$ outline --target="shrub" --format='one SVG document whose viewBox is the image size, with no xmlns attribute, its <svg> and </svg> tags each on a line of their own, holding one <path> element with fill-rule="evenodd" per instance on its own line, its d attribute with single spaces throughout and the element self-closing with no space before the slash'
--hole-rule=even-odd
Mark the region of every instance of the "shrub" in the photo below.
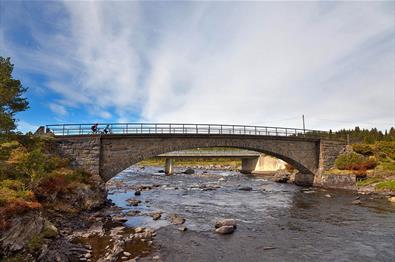
<svg viewBox="0 0 395 262">
<path fill-rule="evenodd" d="M 40 234 L 36 234 L 38 235 L 34 235 L 27 243 L 27 248 L 30 252 L 34 252 L 39 250 L 45 242 L 43 236 Z"/>
<path fill-rule="evenodd" d="M 384 153 L 389 157 L 394 160 L 395 160 L 395 141 L 381 141 L 376 143 L 376 149 L 379 151 Z"/>
<path fill-rule="evenodd" d="M 24 183 L 20 182 L 22 181 L 16 180 L 7 179 L 0 181 L 0 187 L 3 188 L 8 188 L 14 190 L 23 190 L 25 187 Z"/>
<path fill-rule="evenodd" d="M 342 170 L 346 169 L 350 170 L 350 168 L 352 165 L 359 164 L 365 161 L 365 157 L 359 154 L 353 152 L 347 153 L 340 154 L 335 161 L 335 164 L 338 169 Z"/>
<path fill-rule="evenodd" d="M 368 144 L 353 144 L 352 147 L 353 151 L 359 154 L 366 156 L 370 156 L 374 154 L 374 150 L 372 146 Z"/>
</svg>

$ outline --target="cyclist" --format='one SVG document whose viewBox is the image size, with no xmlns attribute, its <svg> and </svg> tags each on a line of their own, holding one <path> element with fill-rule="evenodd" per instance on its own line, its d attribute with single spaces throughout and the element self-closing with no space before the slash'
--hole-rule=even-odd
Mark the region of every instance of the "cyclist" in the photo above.
<svg viewBox="0 0 395 262">
<path fill-rule="evenodd" d="M 111 129 L 109 124 L 107 124 L 104 130 L 103 130 L 105 134 L 111 133 Z"/>
<path fill-rule="evenodd" d="M 98 123 L 95 123 L 95 124 L 91 126 L 92 133 L 94 134 L 98 132 Z"/>
</svg>

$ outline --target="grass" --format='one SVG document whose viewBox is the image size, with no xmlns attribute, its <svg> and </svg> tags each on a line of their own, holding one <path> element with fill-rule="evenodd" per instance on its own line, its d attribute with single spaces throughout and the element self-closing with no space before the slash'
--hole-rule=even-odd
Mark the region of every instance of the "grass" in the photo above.
<svg viewBox="0 0 395 262">
<path fill-rule="evenodd" d="M 379 171 L 384 171 L 393 172 L 395 175 L 395 161 L 381 161 L 379 165 L 378 165 L 376 169 Z"/>
<path fill-rule="evenodd" d="M 381 181 L 383 181 L 383 179 L 382 178 L 372 177 L 373 178 L 369 178 L 357 181 L 357 186 L 366 186 L 371 185 L 375 183 L 377 183 Z"/>
<path fill-rule="evenodd" d="M 395 190 L 395 180 L 386 180 L 388 181 L 384 181 L 379 183 L 375 185 L 375 188 L 379 190 Z"/>
</svg>

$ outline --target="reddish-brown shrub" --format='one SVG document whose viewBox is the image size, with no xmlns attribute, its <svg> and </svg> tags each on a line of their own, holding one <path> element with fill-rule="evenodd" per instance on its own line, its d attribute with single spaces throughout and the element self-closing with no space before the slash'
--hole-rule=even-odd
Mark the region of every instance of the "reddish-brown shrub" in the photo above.
<svg viewBox="0 0 395 262">
<path fill-rule="evenodd" d="M 55 175 L 57 176 L 51 176 L 46 178 L 42 180 L 38 187 L 34 189 L 34 193 L 46 196 L 56 193 L 63 192 L 67 187 L 68 182 L 66 181 L 65 177 L 60 175 Z"/>
<path fill-rule="evenodd" d="M 18 198 L 13 200 L 9 202 L 4 206 L 0 208 L 0 230 L 4 230 L 8 228 L 9 224 L 8 219 L 18 214 L 21 214 L 27 212 L 27 211 L 41 208 L 41 204 L 34 200 L 32 201 L 26 201 L 22 199 Z"/>
</svg>

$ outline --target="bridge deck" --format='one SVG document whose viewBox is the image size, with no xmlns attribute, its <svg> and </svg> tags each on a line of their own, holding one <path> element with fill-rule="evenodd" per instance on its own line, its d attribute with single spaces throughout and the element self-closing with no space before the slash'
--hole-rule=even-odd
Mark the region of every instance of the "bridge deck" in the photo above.
<svg viewBox="0 0 395 262">
<path fill-rule="evenodd" d="M 328 135 L 328 132 L 316 130 L 278 127 L 239 125 L 207 124 L 185 124 L 163 123 L 102 123 L 97 125 L 96 131 L 92 130 L 93 124 L 72 124 L 50 125 L 45 126 L 45 132 L 51 132 L 57 136 L 95 135 L 99 134 L 103 135 L 118 134 L 143 134 L 147 135 L 156 134 L 206 134 L 229 135 L 243 135 L 266 136 L 279 136 L 302 137 L 313 137 L 325 135 Z"/>
</svg>

